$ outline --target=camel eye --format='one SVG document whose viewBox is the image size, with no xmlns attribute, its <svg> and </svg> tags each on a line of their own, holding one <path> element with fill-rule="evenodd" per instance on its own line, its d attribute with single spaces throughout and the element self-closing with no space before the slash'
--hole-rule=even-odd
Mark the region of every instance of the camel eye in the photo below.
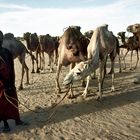
<svg viewBox="0 0 140 140">
<path fill-rule="evenodd" d="M 84 66 L 84 69 L 87 69 L 88 67 L 88 65 L 86 63 Z"/>
</svg>

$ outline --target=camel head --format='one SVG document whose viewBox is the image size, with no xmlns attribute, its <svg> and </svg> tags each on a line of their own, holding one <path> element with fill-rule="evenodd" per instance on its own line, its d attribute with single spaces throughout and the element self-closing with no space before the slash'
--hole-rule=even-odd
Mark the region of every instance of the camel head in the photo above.
<svg viewBox="0 0 140 140">
<path fill-rule="evenodd" d="M 63 83 L 64 85 L 68 85 L 75 82 L 75 81 L 79 81 L 85 78 L 89 75 L 89 66 L 90 64 L 86 62 L 88 61 L 83 61 L 85 62 L 81 62 L 74 67 L 65 77 Z"/>
<path fill-rule="evenodd" d="M 65 31 L 61 39 L 61 45 L 62 43 L 65 47 L 66 46 L 67 49 L 72 52 L 74 56 L 78 56 L 81 48 L 80 47 L 80 38 L 82 34 L 80 31 L 80 28 L 82 27 L 78 26 L 69 26 Z"/>
<path fill-rule="evenodd" d="M 122 43 L 125 43 L 125 33 L 127 32 L 125 32 L 121 31 L 123 32 L 118 32 L 118 34 L 117 34 L 121 39 Z"/>
<path fill-rule="evenodd" d="M 136 23 L 138 24 L 130 25 L 127 27 L 127 31 L 135 34 L 136 33 L 140 32 L 140 24 Z"/>
</svg>

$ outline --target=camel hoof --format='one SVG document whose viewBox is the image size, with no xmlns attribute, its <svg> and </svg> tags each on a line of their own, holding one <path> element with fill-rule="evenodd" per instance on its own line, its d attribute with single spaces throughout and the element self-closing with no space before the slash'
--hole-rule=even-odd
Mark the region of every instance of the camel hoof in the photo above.
<svg viewBox="0 0 140 140">
<path fill-rule="evenodd" d="M 25 85 L 30 85 L 30 83 L 28 82 L 26 82 Z"/>
<path fill-rule="evenodd" d="M 119 73 L 122 73 L 121 69 L 120 71 L 119 69 Z"/>
<path fill-rule="evenodd" d="M 54 71 L 53 67 L 51 70 L 50 68 L 50 73 L 53 73 Z"/>
<path fill-rule="evenodd" d="M 128 70 L 132 71 L 135 69 L 131 68 Z"/>
<path fill-rule="evenodd" d="M 83 98 L 85 99 L 87 96 L 88 92 L 85 93 L 85 91 L 82 95 Z"/>
<path fill-rule="evenodd" d="M 114 92 L 115 90 L 115 88 L 113 87 L 111 87 L 111 92 Z"/>
<path fill-rule="evenodd" d="M 112 74 L 111 70 L 108 74 Z"/>
<path fill-rule="evenodd" d="M 19 90 L 23 90 L 23 86 L 19 86 L 18 90 L 19 88 Z"/>
<path fill-rule="evenodd" d="M 101 96 L 97 96 L 97 101 L 101 102 L 101 98 L 102 100 Z"/>
<path fill-rule="evenodd" d="M 40 68 L 37 68 L 36 73 L 40 73 Z"/>
<path fill-rule="evenodd" d="M 70 99 L 74 99 L 76 97 L 74 96 L 69 95 L 67 98 Z"/>
</svg>

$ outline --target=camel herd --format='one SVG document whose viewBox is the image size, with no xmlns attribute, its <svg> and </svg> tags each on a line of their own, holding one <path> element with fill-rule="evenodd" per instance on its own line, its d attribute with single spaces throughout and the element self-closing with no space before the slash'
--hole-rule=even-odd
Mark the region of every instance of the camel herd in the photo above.
<svg viewBox="0 0 140 140">
<path fill-rule="evenodd" d="M 49 57 L 50 72 L 53 72 L 53 65 L 55 64 L 57 65 L 56 78 L 56 92 L 59 93 L 61 92 L 59 81 L 59 77 L 62 66 L 66 66 L 70 65 L 70 71 L 64 79 L 63 84 L 70 87 L 70 92 L 69 97 L 73 97 L 72 85 L 75 81 L 84 80 L 87 76 L 87 83 L 84 92 L 82 94 L 85 98 L 88 92 L 88 88 L 90 77 L 90 75 L 94 72 L 99 68 L 99 75 L 98 79 L 99 85 L 98 99 L 100 99 L 102 95 L 102 88 L 104 79 L 106 72 L 106 64 L 108 56 L 109 55 L 111 62 L 111 69 L 110 73 L 112 74 L 112 85 L 111 90 L 113 91 L 115 90 L 114 83 L 114 63 L 116 55 L 119 55 L 120 68 L 119 72 L 121 72 L 120 52 L 120 48 L 124 48 L 127 50 L 124 56 L 124 65 L 125 63 L 125 57 L 130 50 L 131 52 L 131 56 L 130 69 L 132 70 L 136 69 L 139 59 L 138 51 L 140 47 L 140 24 L 131 25 L 127 27 L 127 31 L 132 33 L 134 35 L 126 40 L 125 32 L 119 32 L 118 35 L 122 42 L 121 46 L 119 43 L 118 38 L 114 36 L 112 32 L 108 30 L 108 25 L 106 24 L 96 28 L 94 31 L 92 29 L 84 34 L 82 34 L 80 30 L 82 28 L 79 26 L 70 26 L 66 29 L 61 37 L 53 37 L 48 34 L 39 36 L 35 33 L 30 33 L 28 32 L 23 34 L 23 38 L 26 42 L 26 46 L 18 39 L 14 37 L 14 35 L 10 33 L 5 35 L 3 42 L 3 47 L 8 49 L 13 55 L 13 59 L 18 58 L 22 66 L 22 72 L 21 81 L 19 89 L 23 89 L 23 77 L 26 70 L 27 84 L 29 84 L 29 72 L 26 62 L 25 57 L 26 53 L 30 54 L 32 62 L 32 73 L 35 73 L 34 62 L 36 63 L 36 72 L 38 73 L 43 70 L 44 70 L 45 66 L 45 62 L 44 53 L 47 53 Z M 137 60 L 136 65 L 132 68 L 132 58 L 133 50 L 137 51 Z M 34 57 L 33 52 L 36 52 Z"/>
</svg>

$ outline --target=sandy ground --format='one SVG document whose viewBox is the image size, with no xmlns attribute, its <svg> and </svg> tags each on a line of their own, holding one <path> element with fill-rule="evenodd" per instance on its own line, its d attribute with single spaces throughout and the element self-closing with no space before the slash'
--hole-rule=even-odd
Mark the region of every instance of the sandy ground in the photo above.
<svg viewBox="0 0 140 140">
<path fill-rule="evenodd" d="M 54 67 L 55 71 L 54 73 L 50 73 L 48 69 L 47 65 L 44 73 L 38 74 L 31 74 L 31 66 L 30 57 L 27 56 L 26 61 L 30 70 L 30 85 L 24 85 L 24 90 L 17 92 L 19 100 L 29 108 L 36 111 L 40 111 L 43 113 L 35 113 L 25 108 L 24 106 L 20 105 L 20 112 L 22 120 L 31 123 L 27 126 L 15 126 L 14 122 L 13 120 L 9 120 L 11 132 L 7 134 L 0 132 L 0 140 L 66 140 L 140 140 L 140 84 L 133 84 L 134 78 L 140 75 L 140 64 L 138 64 L 138 68 L 134 71 L 129 71 L 129 55 L 127 58 L 127 69 L 121 73 L 118 73 L 118 63 L 116 58 L 115 71 L 115 84 L 116 92 L 110 92 L 111 80 L 111 75 L 106 75 L 103 92 L 103 97 L 101 102 L 97 101 L 95 93 L 97 92 L 97 80 L 91 80 L 90 85 L 90 93 L 88 97 L 84 99 L 80 96 L 84 89 L 78 81 L 74 86 L 74 94 L 78 96 L 74 99 L 65 98 L 59 105 L 56 109 L 50 120 L 48 120 L 53 111 L 51 107 L 61 99 L 65 95 L 66 89 L 62 86 L 62 82 L 64 77 L 68 71 L 70 67 L 63 67 L 60 77 L 60 81 L 62 89 L 62 93 L 58 97 L 55 92 L 55 83 L 56 67 Z M 21 71 L 21 66 L 17 59 L 15 60 L 16 80 L 17 89 L 20 83 Z M 3 123 L 0 123 L 0 128 L 2 127 Z M 24 84 L 26 81 L 26 76 L 24 79 Z M 134 61 L 137 59 L 134 57 Z M 46 61 L 48 61 L 47 58 L 46 56 Z"/>
</svg>

